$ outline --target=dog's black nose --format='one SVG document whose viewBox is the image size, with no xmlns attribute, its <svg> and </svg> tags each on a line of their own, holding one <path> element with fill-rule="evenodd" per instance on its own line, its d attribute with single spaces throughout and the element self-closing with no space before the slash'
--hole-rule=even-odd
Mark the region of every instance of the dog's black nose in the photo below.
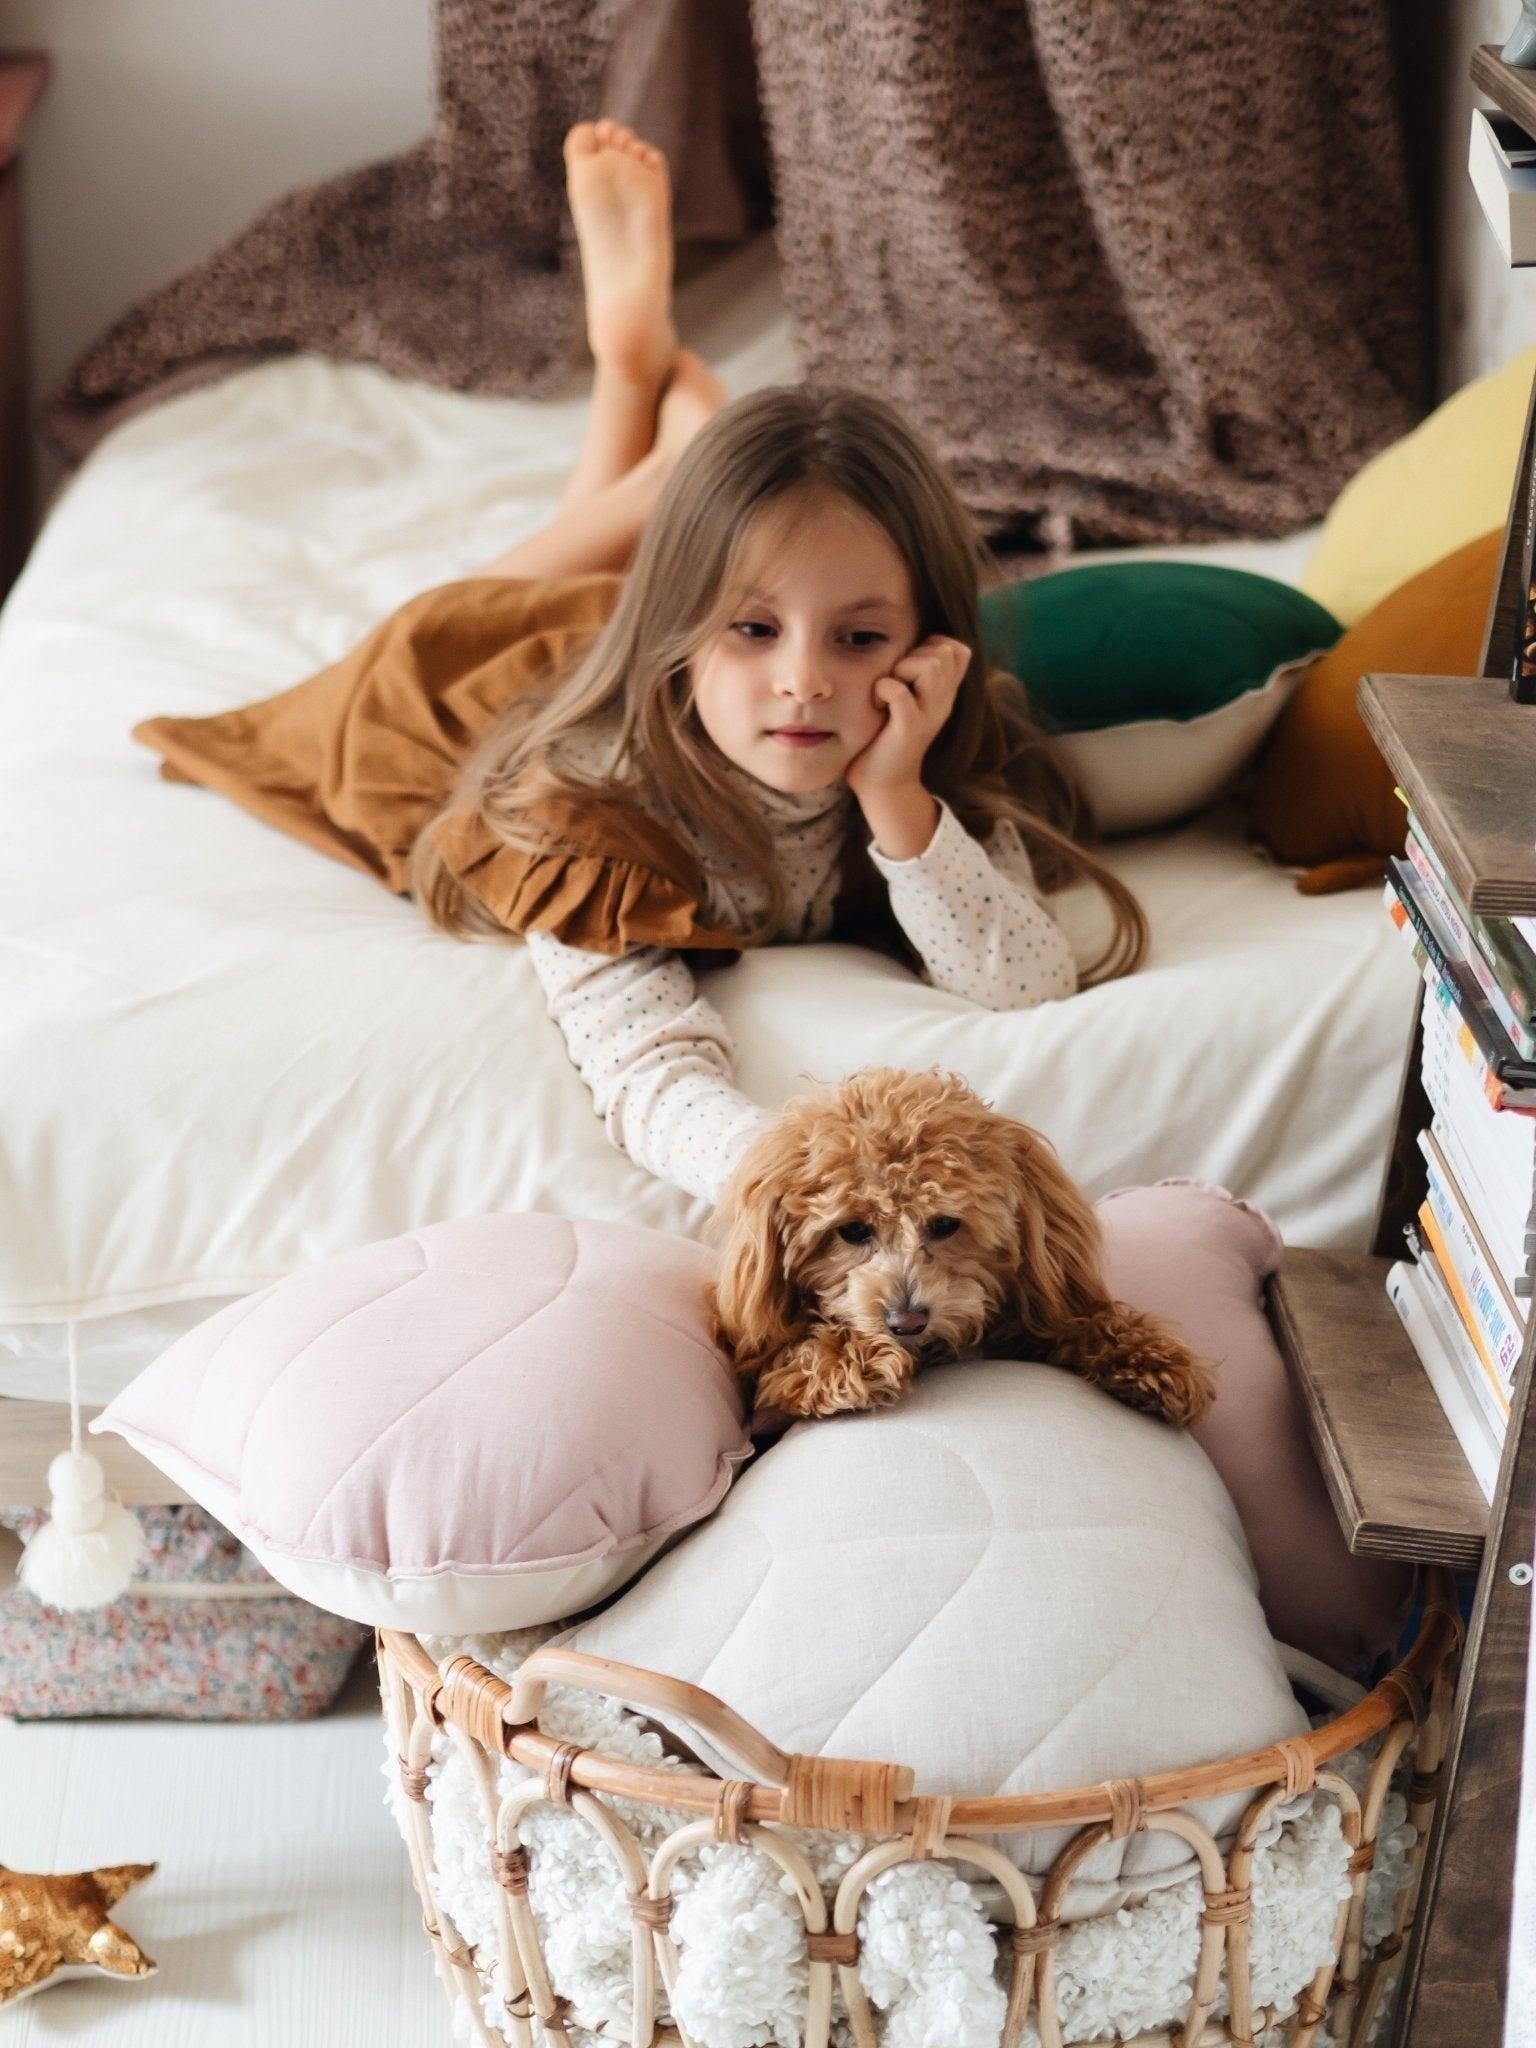
<svg viewBox="0 0 1536 2048">
<path fill-rule="evenodd" d="M 920 1335 L 927 1326 L 930 1312 L 923 1306 L 915 1305 L 904 1308 L 891 1308 L 886 1311 L 884 1321 L 892 1334 L 904 1337 Z"/>
</svg>

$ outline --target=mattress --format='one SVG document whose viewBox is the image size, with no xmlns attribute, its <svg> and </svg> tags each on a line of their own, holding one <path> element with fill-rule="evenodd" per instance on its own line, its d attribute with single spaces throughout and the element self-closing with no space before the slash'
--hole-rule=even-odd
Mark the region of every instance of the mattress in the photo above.
<svg viewBox="0 0 1536 2048">
<path fill-rule="evenodd" d="M 309 355 L 254 367 L 145 412 L 108 437 L 64 491 L 0 620 L 0 1074 L 0 1394 L 62 1398 L 67 1321 L 75 1324 L 85 1398 L 104 1402 L 171 1338 L 225 1301 L 334 1252 L 452 1215 L 531 1207 L 697 1233 L 705 1205 L 639 1170 L 608 1143 L 519 947 L 465 946 L 429 929 L 414 907 L 203 791 L 166 784 L 128 729 L 152 713 L 204 714 L 275 692 L 337 656 L 412 592 L 469 572 L 543 521 L 562 485 L 584 423 L 585 380 L 540 403 L 446 393 Z M 1026 1013 L 978 1011 L 870 953 L 829 945 L 753 952 L 706 982 L 737 1038 L 741 1085 L 764 1104 L 868 1062 L 953 1067 L 1003 1109 L 1045 1129 L 1090 1192 L 1173 1174 L 1215 1180 L 1268 1208 L 1290 1240 L 1328 1247 L 1365 1243 L 1412 1016 L 1414 972 L 1373 891 L 1309 900 L 1244 845 L 1239 817 L 1224 807 L 1169 832 L 1116 843 L 1110 859 L 1146 902 L 1154 935 L 1150 964 L 1135 978 Z M 732 395 L 796 374 L 769 242 L 731 255 L 680 295 L 681 331 L 717 364 Z M 1311 546 L 1307 532 L 1279 542 L 1138 551 L 1296 575 Z M 1080 951 L 1093 943 L 1094 902 L 1076 891 L 1060 909 Z"/>
</svg>

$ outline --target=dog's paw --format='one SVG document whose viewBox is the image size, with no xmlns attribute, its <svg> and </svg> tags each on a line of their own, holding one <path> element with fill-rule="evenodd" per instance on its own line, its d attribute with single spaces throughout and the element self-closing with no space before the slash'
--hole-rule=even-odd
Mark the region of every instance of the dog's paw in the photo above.
<svg viewBox="0 0 1536 2048">
<path fill-rule="evenodd" d="M 1100 1312 L 1073 1320 L 1060 1334 L 1055 1359 L 1123 1403 L 1182 1428 L 1187 1428 L 1204 1416 L 1215 1396 L 1215 1383 L 1209 1370 L 1160 1321 L 1113 1303 Z"/>
<path fill-rule="evenodd" d="M 841 1327 L 824 1326 L 786 1350 L 757 1374 L 756 1403 L 758 1410 L 775 1410 L 792 1417 L 822 1417 L 892 1405 L 908 1390 L 915 1365 L 909 1353 L 894 1343 L 875 1340 Z"/>
<path fill-rule="evenodd" d="M 1215 1385 L 1208 1368 L 1187 1352 L 1179 1356 L 1145 1356 L 1128 1362 L 1124 1371 L 1116 1374 L 1108 1389 L 1119 1399 L 1178 1428 L 1187 1428 L 1202 1418 L 1215 1398 Z"/>
</svg>

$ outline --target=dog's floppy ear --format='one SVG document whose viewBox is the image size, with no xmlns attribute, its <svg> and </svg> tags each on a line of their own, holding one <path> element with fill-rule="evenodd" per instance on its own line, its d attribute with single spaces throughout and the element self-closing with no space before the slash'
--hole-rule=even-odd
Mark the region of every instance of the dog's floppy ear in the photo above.
<svg viewBox="0 0 1536 2048">
<path fill-rule="evenodd" d="M 1010 1279 L 1013 1310 L 1024 1334 L 1049 1340 L 1064 1324 L 1107 1303 L 1102 1267 L 1102 1239 L 1096 1213 L 1059 1161 L 1047 1138 L 1030 1127 L 1015 1121 L 1007 1134 L 1013 1183 L 1011 1193 L 1017 1229 L 1017 1250 Z"/>
<path fill-rule="evenodd" d="M 706 1239 L 719 1248 L 720 1265 L 710 1302 L 714 1339 L 729 1351 L 739 1372 L 750 1374 L 805 1330 L 805 1309 L 789 1273 L 781 1207 L 782 1192 L 795 1176 L 799 1151 L 797 1138 L 780 1123 L 767 1127 L 743 1156 L 706 1228 Z"/>
<path fill-rule="evenodd" d="M 1023 1336 L 1039 1340 L 1047 1356 L 1128 1405 L 1184 1428 L 1200 1418 L 1214 1398 L 1214 1384 L 1207 1369 L 1170 1330 L 1154 1318 L 1111 1300 L 1103 1272 L 1102 1238 L 1096 1214 L 1042 1135 L 1019 1123 L 1010 1141 L 1017 1184 L 1014 1192 L 1018 1227 L 1018 1254 L 1011 1282 L 1013 1316 Z"/>
</svg>

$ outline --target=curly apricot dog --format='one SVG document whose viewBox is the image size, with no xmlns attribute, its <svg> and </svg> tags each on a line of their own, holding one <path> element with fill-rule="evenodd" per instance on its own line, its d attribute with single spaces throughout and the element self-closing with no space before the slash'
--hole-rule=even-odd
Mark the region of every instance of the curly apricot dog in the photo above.
<svg viewBox="0 0 1536 2048">
<path fill-rule="evenodd" d="M 957 1076 L 871 1067 L 832 1087 L 794 1099 L 740 1160 L 710 1227 L 723 1256 L 711 1303 L 715 1332 L 741 1374 L 754 1380 L 758 1417 L 823 1415 L 890 1404 L 906 1392 L 916 1368 L 967 1352 L 1060 1364 L 1127 1404 L 1185 1427 L 1202 1415 L 1214 1392 L 1207 1370 L 1164 1326 L 1107 1297 L 1097 1218 L 1041 1133 L 992 1110 Z"/>
</svg>

